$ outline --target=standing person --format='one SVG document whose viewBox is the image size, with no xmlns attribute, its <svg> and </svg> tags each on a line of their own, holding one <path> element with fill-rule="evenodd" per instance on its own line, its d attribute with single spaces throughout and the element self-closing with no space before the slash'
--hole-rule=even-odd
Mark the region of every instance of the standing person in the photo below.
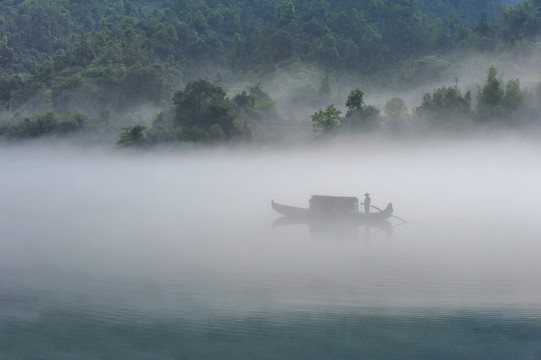
<svg viewBox="0 0 541 360">
<path fill-rule="evenodd" d="M 365 193 L 364 196 L 365 196 L 364 203 L 364 209 L 367 214 L 370 212 L 371 200 L 370 195 L 369 193 Z"/>
</svg>

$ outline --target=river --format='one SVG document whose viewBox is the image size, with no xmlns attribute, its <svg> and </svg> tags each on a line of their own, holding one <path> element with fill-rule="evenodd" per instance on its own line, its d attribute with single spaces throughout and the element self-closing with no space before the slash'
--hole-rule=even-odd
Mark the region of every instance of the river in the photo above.
<svg viewBox="0 0 541 360">
<path fill-rule="evenodd" d="M 127 151 L 45 145 L 7 145 L 0 148 L 0 358 L 8 360 L 31 359 L 376 359 L 541 359 L 541 223 L 538 208 L 541 198 L 541 145 L 514 138 L 445 141 L 428 143 L 347 143 L 280 150 L 263 148 L 240 149 Z M 409 220 L 405 225 L 392 218 L 392 234 L 377 228 L 361 228 L 345 237 L 329 231 L 320 236 L 306 225 L 271 226 L 280 215 L 271 210 L 271 200 L 304 207 L 312 194 L 360 197 L 370 191 L 373 204 L 382 208 L 392 201 L 396 216 Z"/>
</svg>

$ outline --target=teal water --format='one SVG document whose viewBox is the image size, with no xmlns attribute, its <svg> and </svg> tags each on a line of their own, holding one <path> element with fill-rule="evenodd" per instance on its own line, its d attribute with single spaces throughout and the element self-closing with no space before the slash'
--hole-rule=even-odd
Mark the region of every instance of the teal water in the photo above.
<svg viewBox="0 0 541 360">
<path fill-rule="evenodd" d="M 356 359 L 360 358 L 383 359 L 454 359 L 458 358 L 479 359 L 539 359 L 541 355 L 541 322 L 523 314 L 465 311 L 443 314 L 434 313 L 416 314 L 400 313 L 388 314 L 383 309 L 315 309 L 303 312 L 257 313 L 241 316 L 213 316 L 203 315 L 199 318 L 188 314 L 173 314 L 166 316 L 153 316 L 149 314 L 103 313 L 82 308 L 45 309 L 37 319 L 22 321 L 6 321 L 2 326 L 1 355 L 3 359 L 195 359 L 211 358 L 232 359 L 246 358 L 263 359 Z"/>
<path fill-rule="evenodd" d="M 308 305 L 312 299 L 291 304 L 278 300 L 273 304 L 242 307 L 230 303 L 232 295 L 212 299 L 213 306 L 202 305 L 196 297 L 206 298 L 187 287 L 165 290 L 149 284 L 105 284 L 99 279 L 90 279 L 72 275 L 59 277 L 56 273 L 54 283 L 39 291 L 40 285 L 10 288 L 4 274 L 1 283 L 0 359 L 194 359 L 216 358 L 225 359 L 356 359 L 360 358 L 381 359 L 539 359 L 541 355 L 541 318 L 539 310 L 476 307 L 472 308 L 419 308 L 384 306 L 377 307 L 336 305 L 332 303 Z M 43 286 L 53 274 L 25 274 Z M 234 296 L 248 298 L 256 295 L 246 291 Z"/>
<path fill-rule="evenodd" d="M 365 159 L 358 153 L 337 149 L 335 156 L 309 153 L 244 155 L 221 153 L 111 155 L 100 150 L 93 152 L 48 148 L 7 148 L 0 153 L 0 228 L 0 360 L 39 359 L 485 359 L 541 359 L 541 225 L 534 210 L 541 197 L 536 187 L 541 179 L 541 169 L 535 165 L 540 153 L 534 146 L 512 150 L 474 147 L 457 155 L 455 147 L 435 149 L 428 153 L 386 154 L 377 159 Z M 304 224 L 273 228 L 271 224 L 278 216 L 270 208 L 270 198 L 303 207 L 312 192 L 354 196 L 362 170 L 350 165 L 360 162 L 368 166 L 378 163 L 378 174 L 366 177 L 364 187 L 373 188 L 375 205 L 392 200 L 397 214 L 411 221 L 389 233 L 376 228 L 362 228 L 345 236 L 335 236 L 332 229 L 317 237 Z"/>
</svg>

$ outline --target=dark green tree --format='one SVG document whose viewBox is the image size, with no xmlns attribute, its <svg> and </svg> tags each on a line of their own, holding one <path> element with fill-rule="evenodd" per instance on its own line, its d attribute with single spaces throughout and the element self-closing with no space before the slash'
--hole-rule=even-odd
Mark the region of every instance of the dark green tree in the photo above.
<svg viewBox="0 0 541 360">
<path fill-rule="evenodd" d="M 364 108 L 364 99 L 363 101 L 364 92 L 361 90 L 357 88 L 357 89 L 351 91 L 347 98 L 346 105 L 348 108 L 348 113 L 359 112 Z"/>
<path fill-rule="evenodd" d="M 296 12 L 294 3 L 287 0 L 283 0 L 275 5 L 275 17 L 276 21 L 279 26 L 285 26 L 289 24 L 294 18 Z"/>
<path fill-rule="evenodd" d="M 416 108 L 417 115 L 423 118 L 433 126 L 455 129 L 463 127 L 469 120 L 471 116 L 471 94 L 469 90 L 463 95 L 457 87 L 445 87 L 436 89 L 431 93 L 427 92 L 423 96 L 422 102 L 420 106 Z"/>
<path fill-rule="evenodd" d="M 501 118 L 504 114 L 502 106 L 502 102 L 505 95 L 505 91 L 503 87 L 503 78 L 499 77 L 497 69 L 493 66 L 491 66 L 488 71 L 487 80 L 485 84 L 479 89 L 477 100 L 477 114 L 481 122 L 493 121 L 498 118 Z"/>
<path fill-rule="evenodd" d="M 505 94 L 502 100 L 502 106 L 506 115 L 511 117 L 515 116 L 519 113 L 522 108 L 525 101 L 525 96 L 524 92 L 520 87 L 520 81 L 521 80 L 517 79 L 507 81 L 505 88 Z"/>
<path fill-rule="evenodd" d="M 386 102 L 385 107 L 385 115 L 389 118 L 394 120 L 395 119 L 399 119 L 405 116 L 407 111 L 407 108 L 403 99 L 398 97 L 394 97 Z"/>
<path fill-rule="evenodd" d="M 3 126 L 0 134 L 9 139 L 19 139 L 36 138 L 46 136 L 50 136 L 65 135 L 76 132 L 84 128 L 91 121 L 86 115 L 76 112 L 59 115 L 54 111 L 45 111 L 47 112 L 38 113 L 31 116 L 20 119 L 16 117 L 11 121 L 9 125 Z"/>
<path fill-rule="evenodd" d="M 365 104 L 363 99 L 364 95 L 363 91 L 357 88 L 358 89 L 352 90 L 348 96 L 346 103 L 348 110 L 343 121 L 343 131 L 352 131 L 356 132 L 361 131 L 370 131 L 378 129 L 381 124 L 381 120 L 379 116 L 379 110 L 374 106 Z"/>
<path fill-rule="evenodd" d="M 122 127 L 123 131 L 120 136 L 120 138 L 117 142 L 117 146 L 118 145 L 122 147 L 127 147 L 140 146 L 144 144 L 145 140 L 145 136 L 144 131 L 148 128 L 142 125 L 135 125 L 137 126 L 126 127 Z"/>
<path fill-rule="evenodd" d="M 175 109 L 177 125 L 187 128 L 191 128 L 194 126 L 208 133 L 213 125 L 219 126 L 227 138 L 230 138 L 234 132 L 233 123 L 234 119 L 232 106 L 224 90 L 220 87 L 214 85 L 207 80 L 200 79 L 200 80 L 191 81 L 186 84 L 185 90 L 176 92 L 173 98 Z"/>
<path fill-rule="evenodd" d="M 334 105 L 330 104 L 324 111 L 320 109 L 318 112 L 314 113 L 311 117 L 313 129 L 313 133 L 315 137 L 322 137 L 334 134 L 338 131 L 341 123 L 340 114 L 341 116 L 341 111 L 337 110 Z"/>
</svg>

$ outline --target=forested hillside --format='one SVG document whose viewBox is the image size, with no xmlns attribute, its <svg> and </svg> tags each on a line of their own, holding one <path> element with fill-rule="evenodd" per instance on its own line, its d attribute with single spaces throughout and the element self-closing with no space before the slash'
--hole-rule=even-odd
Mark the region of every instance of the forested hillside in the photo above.
<svg viewBox="0 0 541 360">
<path fill-rule="evenodd" d="M 478 0 L 474 1 L 470 0 L 418 0 L 419 7 L 423 12 L 434 15 L 438 17 L 446 17 L 449 13 L 454 12 L 462 22 L 471 28 L 475 27 L 478 23 L 480 18 L 484 14 L 491 20 L 498 16 L 501 11 L 503 6 L 510 5 L 509 2 L 498 0 Z"/>
<path fill-rule="evenodd" d="M 36 114 L 52 113 L 54 125 L 63 121 L 71 124 L 63 129 L 77 129 L 90 122 L 96 128 L 119 131 L 120 126 L 133 124 L 140 115 L 134 114 L 135 107 L 146 104 L 167 114 L 171 106 L 180 106 L 174 95 L 192 80 L 209 79 L 213 84 L 204 84 L 208 90 L 217 85 L 227 91 L 227 84 L 242 81 L 245 85 L 246 101 L 252 102 L 266 90 L 256 86 L 264 77 L 281 72 L 316 72 L 319 77 L 318 83 L 309 86 L 315 94 L 328 95 L 331 80 L 345 76 L 379 82 L 380 86 L 430 76 L 430 71 L 440 72 L 447 54 L 468 50 L 499 54 L 521 51 L 534 53 L 541 30 L 541 1 L 523 0 L 518 5 L 502 7 L 497 0 L 470 1 L 376 0 L 365 1 L 247 0 L 212 1 L 194 0 L 153 1 L 149 0 L 103 0 L 81 1 L 57 0 L 5 0 L 0 3 L 0 103 L 5 123 L 20 121 Z M 244 128 L 231 122 L 228 129 L 220 128 L 226 138 L 236 134 L 246 134 L 250 121 L 246 116 L 247 108 L 257 109 L 256 102 L 247 107 L 238 103 L 237 114 L 243 113 Z M 222 94 L 225 100 L 242 94 L 237 94 Z M 5 124 L 2 133 L 9 133 Z M 304 100 L 311 96 L 308 90 Z M 184 126 L 180 119 L 177 126 Z"/>
</svg>

